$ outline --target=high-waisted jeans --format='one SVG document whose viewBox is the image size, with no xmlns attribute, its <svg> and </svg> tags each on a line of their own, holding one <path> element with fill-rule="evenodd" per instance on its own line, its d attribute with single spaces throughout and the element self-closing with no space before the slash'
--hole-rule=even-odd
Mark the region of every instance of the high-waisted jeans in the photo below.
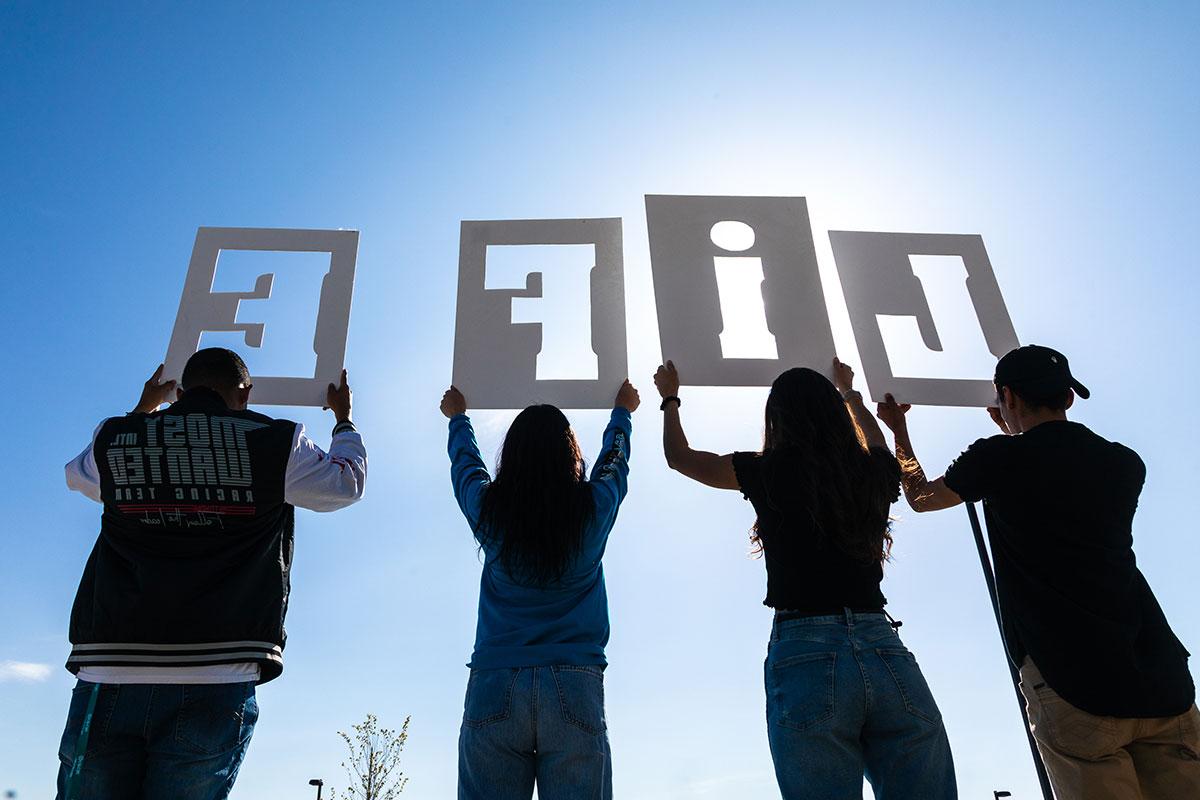
<svg viewBox="0 0 1200 800">
<path fill-rule="evenodd" d="M 604 711 L 603 672 L 600 666 L 557 666 L 472 670 L 468 685 L 459 745 L 459 800 L 530 800 L 536 782 L 539 800 L 612 800 L 611 758 Z"/>
<path fill-rule="evenodd" d="M 861 800 L 864 775 L 869 781 L 878 800 L 955 800 L 957 791 L 951 753 L 941 715 L 915 659 L 883 614 L 856 614 L 846 609 L 841 615 L 806 617 L 774 622 L 765 667 L 768 733 L 777 779 L 784 800 Z"/>
</svg>

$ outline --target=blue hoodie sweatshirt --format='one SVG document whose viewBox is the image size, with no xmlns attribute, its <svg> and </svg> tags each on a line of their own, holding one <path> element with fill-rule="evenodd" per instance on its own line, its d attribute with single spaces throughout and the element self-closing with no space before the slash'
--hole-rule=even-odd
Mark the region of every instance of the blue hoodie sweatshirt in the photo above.
<svg viewBox="0 0 1200 800">
<path fill-rule="evenodd" d="M 608 606 L 601 560 L 621 502 L 626 495 L 631 428 L 631 414 L 623 408 L 615 408 L 604 434 L 602 452 L 589 477 L 596 510 L 583 536 L 581 553 L 560 582 L 544 587 L 524 585 L 512 579 L 498 562 L 498 549 L 476 535 L 484 549 L 475 649 L 469 667 L 481 669 L 555 665 L 606 665 L 604 649 L 609 637 Z M 449 420 L 449 452 L 454 495 L 473 531 L 478 527 L 482 500 L 491 480 L 480 453 L 469 418 L 462 413 Z"/>
</svg>

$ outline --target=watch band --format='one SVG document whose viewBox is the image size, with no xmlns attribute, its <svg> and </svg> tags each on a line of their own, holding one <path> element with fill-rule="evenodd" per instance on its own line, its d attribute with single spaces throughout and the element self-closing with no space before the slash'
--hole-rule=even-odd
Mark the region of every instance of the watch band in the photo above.
<svg viewBox="0 0 1200 800">
<path fill-rule="evenodd" d="M 663 399 L 660 405 L 660 410 L 665 411 L 667 407 L 667 404 L 673 401 L 679 406 L 683 405 L 682 404 L 680 398 L 677 396 L 672 395 L 664 398 Z"/>
</svg>

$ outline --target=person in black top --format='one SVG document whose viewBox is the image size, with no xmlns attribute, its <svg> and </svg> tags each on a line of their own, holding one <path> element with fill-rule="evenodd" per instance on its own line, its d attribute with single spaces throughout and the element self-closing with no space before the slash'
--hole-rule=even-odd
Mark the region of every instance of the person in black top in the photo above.
<svg viewBox="0 0 1200 800">
<path fill-rule="evenodd" d="M 852 390 L 853 370 L 834 359 L 834 383 L 809 368 L 788 369 L 774 381 L 766 405 L 762 452 L 720 455 L 691 449 L 680 423 L 679 374 L 671 360 L 658 368 L 654 381 L 663 399 L 665 456 L 671 468 L 714 488 L 741 490 L 758 515 L 751 538 L 765 557 L 768 585 L 766 605 L 776 610 L 765 667 L 768 736 L 777 779 L 784 800 L 861 798 L 864 775 L 879 796 L 897 800 L 949 800 L 958 797 L 952 758 L 941 715 L 918 665 L 887 620 L 880 585 L 891 542 L 889 508 L 899 497 L 900 468 L 859 393 Z"/>
<path fill-rule="evenodd" d="M 1031 727 L 1059 800 L 1111 798 L 1181 799 L 1200 797 L 1200 720 L 1185 648 L 1176 638 L 1136 562 L 1132 547 L 1132 522 L 1147 471 L 1134 450 L 1106 440 L 1066 417 L 1076 395 L 1086 399 L 1090 392 L 1072 376 L 1065 356 L 1049 348 L 1032 345 L 1013 350 L 1000 360 L 995 371 L 996 406 L 988 411 L 1004 434 L 976 441 L 936 481 L 927 480 L 914 454 L 904 418 L 908 408 L 888 396 L 877 412 L 895 435 L 897 456 L 904 469 L 903 490 L 914 511 L 925 512 L 982 500 L 995 564 L 996 585 L 1007 651 L 1019 669 Z"/>
</svg>

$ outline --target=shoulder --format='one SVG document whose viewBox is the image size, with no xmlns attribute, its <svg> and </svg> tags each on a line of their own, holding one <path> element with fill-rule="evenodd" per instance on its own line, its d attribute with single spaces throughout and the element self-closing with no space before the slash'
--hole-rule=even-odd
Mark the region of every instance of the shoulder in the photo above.
<svg viewBox="0 0 1200 800">
<path fill-rule="evenodd" d="M 868 448 L 867 455 L 871 467 L 887 474 L 889 479 L 894 478 L 898 482 L 901 476 L 901 466 L 895 455 L 889 448 L 876 446 Z"/>
<path fill-rule="evenodd" d="M 1002 434 L 977 439 L 962 452 L 956 462 L 965 458 L 993 458 L 1008 452 L 1014 447 L 1019 445 L 1021 437 Z"/>
<path fill-rule="evenodd" d="M 976 468 L 993 464 L 1004 458 L 1016 448 L 1022 445 L 1021 436 L 1012 436 L 1004 434 L 998 434 L 993 436 L 978 439 L 970 445 L 951 462 L 946 471 L 947 476 L 954 472 L 963 471 L 968 468 Z"/>
<path fill-rule="evenodd" d="M 1021 444 L 1017 441 L 1022 437 L 1000 434 L 995 436 L 978 439 L 949 464 L 945 471 L 943 478 L 945 485 L 965 500 L 971 502 L 988 495 L 995 487 L 996 477 L 1005 474 L 1002 465 L 1014 448 Z"/>
<path fill-rule="evenodd" d="M 129 425 L 149 416 L 138 412 L 131 412 L 123 415 L 108 417 L 100 421 L 94 431 L 93 438 L 98 438 L 104 429 L 111 429 Z"/>
<path fill-rule="evenodd" d="M 284 446 L 291 450 L 305 436 L 305 425 L 289 419 L 271 417 L 261 413 L 249 410 L 231 412 L 230 416 L 241 421 L 242 426 L 246 428 L 245 435 L 248 442 L 256 442 L 260 446 L 266 446 L 269 441 L 271 447 Z"/>
<path fill-rule="evenodd" d="M 238 418 L 275 431 L 284 431 L 302 435 L 305 429 L 304 424 L 285 418 L 275 418 L 261 413 L 247 409 L 233 413 Z"/>
<path fill-rule="evenodd" d="M 756 452 L 744 451 L 733 452 L 731 458 L 734 469 L 740 475 L 743 473 L 749 474 L 760 469 L 764 458 L 764 454 Z"/>
<path fill-rule="evenodd" d="M 270 426 L 285 427 L 294 427 L 298 425 L 295 421 L 279 418 L 274 418 L 265 414 L 248 409 L 232 413 L 240 418 Z"/>
<path fill-rule="evenodd" d="M 739 487 L 746 499 L 752 499 L 752 496 L 759 493 L 762 483 L 762 472 L 763 466 L 768 456 L 762 453 L 745 451 L 739 451 L 732 454 L 731 461 Z"/>
<path fill-rule="evenodd" d="M 1108 442 L 1109 446 L 1117 459 L 1125 468 L 1129 470 L 1130 474 L 1140 480 L 1144 481 L 1147 469 L 1144 461 L 1136 451 L 1126 445 L 1116 442 Z"/>
</svg>

